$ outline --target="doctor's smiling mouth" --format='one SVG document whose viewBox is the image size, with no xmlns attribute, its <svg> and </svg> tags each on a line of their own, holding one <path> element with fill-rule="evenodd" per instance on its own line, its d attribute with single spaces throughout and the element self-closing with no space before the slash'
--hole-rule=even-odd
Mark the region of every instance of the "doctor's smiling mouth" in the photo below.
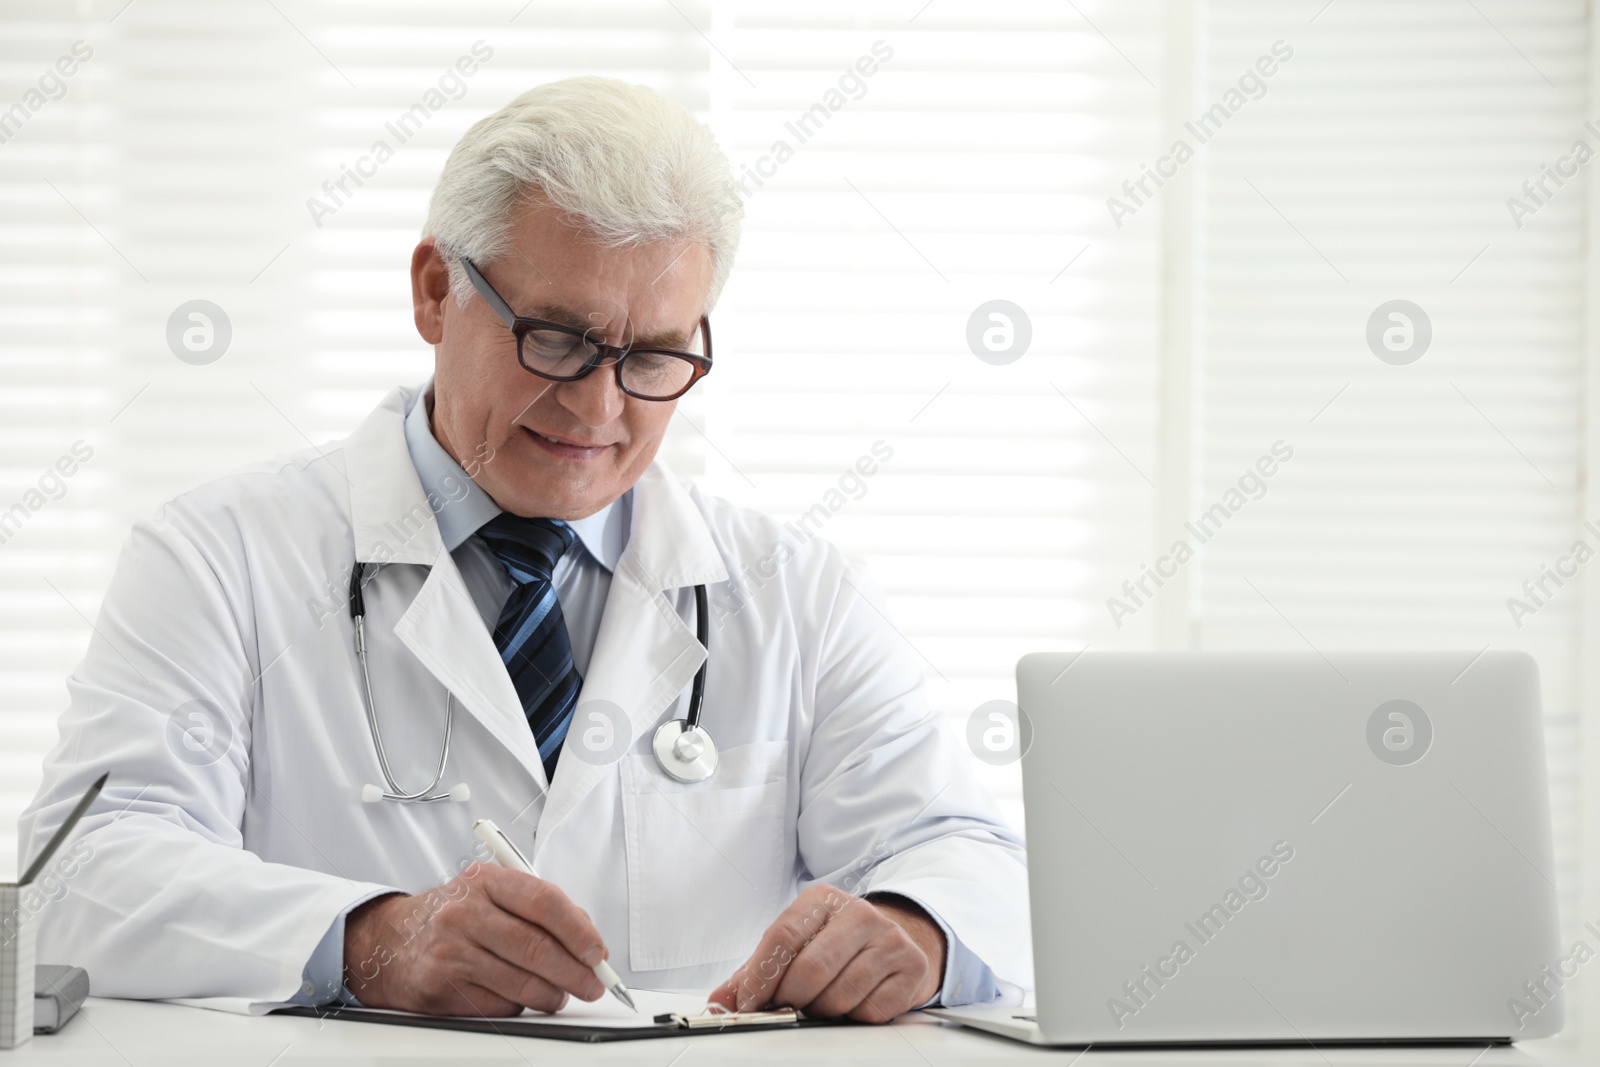
<svg viewBox="0 0 1600 1067">
<path fill-rule="evenodd" d="M 706 990 L 707 1003 L 742 1012 L 778 1006 L 879 1024 L 922 1006 L 1020 1001 L 1031 975 L 1025 849 L 927 695 L 925 667 L 899 634 L 867 572 L 839 548 L 679 479 L 657 455 L 679 399 L 714 369 L 712 313 L 734 264 L 744 206 L 712 132 L 654 89 L 583 76 L 535 87 L 472 126 L 448 155 L 409 265 L 414 327 L 435 355 L 432 383 L 398 384 L 346 438 L 205 481 L 133 526 L 85 657 L 67 683 L 71 701 L 18 836 L 31 854 L 95 776 L 112 769 L 82 836 L 100 857 L 40 919 L 38 954 L 86 967 L 98 996 L 191 999 L 231 1012 L 338 1004 L 446 1015 L 509 1016 L 605 997 L 607 988 Z M 461 861 L 475 822 L 502 827 L 518 865 Z M 777 558 L 783 562 L 710 631 L 707 604 Z M 339 575 L 337 611 L 307 597 L 306 576 Z"/>
</svg>

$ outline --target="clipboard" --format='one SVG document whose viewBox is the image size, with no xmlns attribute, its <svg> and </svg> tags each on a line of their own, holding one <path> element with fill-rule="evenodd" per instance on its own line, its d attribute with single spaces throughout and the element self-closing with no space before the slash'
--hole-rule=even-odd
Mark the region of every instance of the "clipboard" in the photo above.
<svg viewBox="0 0 1600 1067">
<path fill-rule="evenodd" d="M 769 1030 L 784 1030 L 850 1024 L 848 1019 L 815 1019 L 801 1016 L 792 1009 L 738 1013 L 700 1014 L 666 1013 L 654 1016 L 651 1024 L 625 1027 L 556 1022 L 549 1016 L 478 1017 L 434 1016 L 331 1004 L 322 1006 L 295 1005 L 273 1010 L 271 1015 L 292 1015 L 328 1020 L 341 1020 L 542 1038 L 592 1043 Z"/>
</svg>

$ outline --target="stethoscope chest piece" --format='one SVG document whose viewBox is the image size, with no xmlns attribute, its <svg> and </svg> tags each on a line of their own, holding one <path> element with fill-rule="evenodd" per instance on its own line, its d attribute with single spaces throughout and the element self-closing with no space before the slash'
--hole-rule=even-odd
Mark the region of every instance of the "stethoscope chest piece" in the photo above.
<svg viewBox="0 0 1600 1067">
<path fill-rule="evenodd" d="M 718 762 L 717 749 L 709 733 L 697 725 L 692 727 L 684 719 L 675 719 L 662 724 L 653 737 L 654 753 L 661 767 L 668 775 L 681 782 L 690 783 L 705 781 L 715 773 Z"/>
<path fill-rule="evenodd" d="M 672 778 L 685 783 L 702 782 L 712 777 L 718 767 L 718 752 L 710 734 L 699 722 L 703 706 L 707 661 L 702 662 L 694 677 L 687 716 L 663 723 L 654 734 L 652 743 L 654 754 L 663 771 Z M 701 645 L 709 649 L 707 589 L 703 584 L 695 587 L 697 637 Z"/>
</svg>

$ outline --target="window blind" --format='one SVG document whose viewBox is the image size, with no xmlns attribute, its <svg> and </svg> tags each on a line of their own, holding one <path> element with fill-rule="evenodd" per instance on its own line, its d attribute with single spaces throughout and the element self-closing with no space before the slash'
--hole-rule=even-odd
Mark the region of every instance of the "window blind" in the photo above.
<svg viewBox="0 0 1600 1067">
<path fill-rule="evenodd" d="M 708 483 L 716 492 L 824 535 L 863 560 L 885 592 L 901 635 L 926 663 L 931 699 L 966 739 L 968 718 L 990 700 L 1015 701 L 1014 663 L 1025 651 L 1080 649 L 1097 627 L 1099 582 L 1153 545 L 1158 381 L 1159 230 L 1106 232 L 1102 191 L 1160 143 L 1162 4 L 1065 4 L 1016 0 L 975 7 L 833 0 L 799 7 L 749 2 L 721 8 L 711 118 L 742 182 L 747 212 L 745 243 L 717 319 L 730 356 L 707 381 Z M 1019 767 L 974 762 L 1021 828 Z M 997 300 L 1017 308 L 994 320 L 979 310 Z M 1148 641 L 1154 627 L 1128 630 L 1122 641 Z"/>
<path fill-rule="evenodd" d="M 115 512 L 102 429 L 112 412 L 114 311 L 102 294 L 123 281 L 124 270 L 93 225 L 106 226 L 105 154 L 82 135 L 95 123 L 98 91 L 109 61 L 81 14 L 64 5 L 35 2 L 9 5 L 0 37 L 0 366 L 5 386 L 0 389 L 0 878 L 13 874 L 14 821 L 37 784 L 39 759 L 55 738 L 54 720 L 63 700 L 62 678 L 82 652 L 94 603 L 92 590 L 108 576 L 104 555 Z"/>
<path fill-rule="evenodd" d="M 1519 649 L 1534 654 L 1541 668 L 1562 916 L 1571 930 L 1578 921 L 1577 583 L 1535 585 L 1586 533 L 1580 526 L 1584 296 L 1583 187 L 1579 179 L 1526 190 L 1582 140 L 1600 149 L 1586 123 L 1586 7 L 1576 0 L 1540 4 L 1342 1 L 1317 14 L 1318 5 L 1213 0 L 1207 12 L 1202 107 L 1220 99 L 1279 40 L 1294 50 L 1263 93 L 1232 116 L 1205 148 L 1200 294 L 1203 384 L 1196 392 L 1198 475 L 1192 512 L 1214 505 L 1279 440 L 1294 452 L 1203 549 L 1191 621 L 1198 647 L 1316 647 L 1337 661 L 1337 649 L 1460 648 L 1463 670 L 1481 649 Z M 1395 299 L 1412 302 L 1432 337 L 1419 356 L 1368 343 L 1368 320 Z M 1536 209 L 1519 219 L 1513 200 Z"/>
</svg>

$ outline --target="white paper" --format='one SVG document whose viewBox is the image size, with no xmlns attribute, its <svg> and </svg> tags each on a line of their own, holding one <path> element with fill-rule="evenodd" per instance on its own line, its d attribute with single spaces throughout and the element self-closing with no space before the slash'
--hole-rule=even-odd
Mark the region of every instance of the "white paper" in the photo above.
<svg viewBox="0 0 1600 1067">
<path fill-rule="evenodd" d="M 599 1001 L 591 1003 L 572 997 L 565 1008 L 554 1014 L 525 1009 L 519 1016 L 489 1016 L 489 1021 L 544 1022 L 599 1027 L 631 1028 L 657 1025 L 653 1019 L 657 1014 L 674 1013 L 696 1015 L 704 1011 L 709 991 L 671 991 L 630 988 L 630 993 L 638 1009 L 637 1015 L 608 991 Z M 480 1014 L 447 1018 L 484 1020 Z M 387 1009 L 361 1009 L 387 1012 Z"/>
<path fill-rule="evenodd" d="M 655 1015 L 667 1013 L 695 1015 L 703 1011 L 710 991 L 688 992 L 641 989 L 630 987 L 629 991 L 638 1009 L 637 1015 L 608 991 L 600 1000 L 590 1003 L 571 997 L 567 1006 L 557 1013 L 549 1014 L 525 1010 L 521 1016 L 515 1017 L 520 1021 L 541 1021 L 611 1027 L 655 1026 Z"/>
</svg>

